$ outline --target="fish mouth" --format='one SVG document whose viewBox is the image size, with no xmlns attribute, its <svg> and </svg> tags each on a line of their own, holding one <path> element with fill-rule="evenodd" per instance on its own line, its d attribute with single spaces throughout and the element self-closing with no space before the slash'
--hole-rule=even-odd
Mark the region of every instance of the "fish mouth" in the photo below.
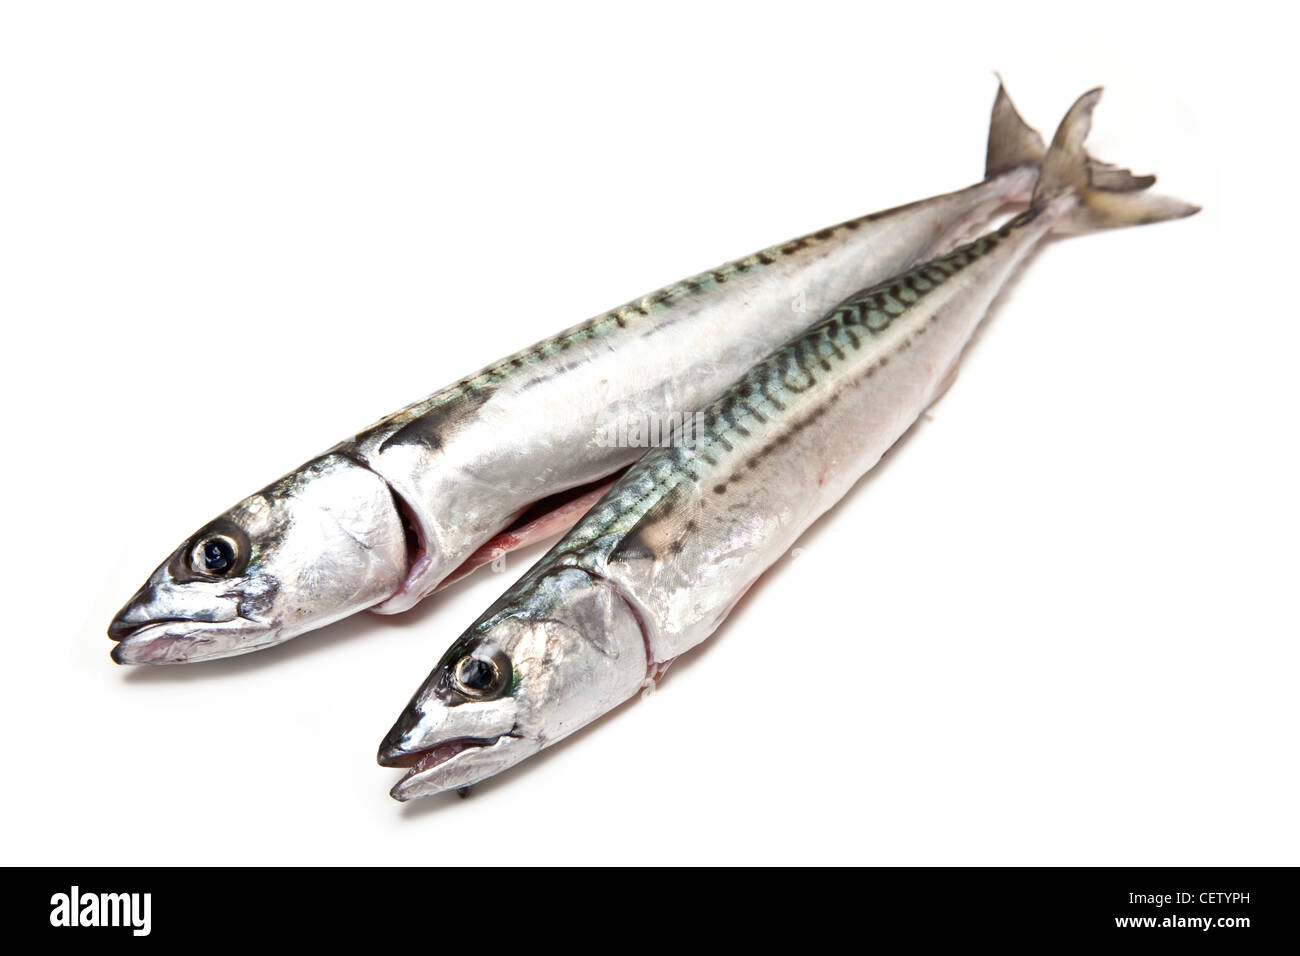
<svg viewBox="0 0 1300 956">
<path fill-rule="evenodd" d="M 409 752 L 386 751 L 380 755 L 379 762 L 384 766 L 408 768 L 407 772 L 389 792 L 392 797 L 401 802 L 472 785 L 507 768 L 535 751 L 522 736 L 511 733 L 488 738 L 460 737 L 443 741 L 431 747 Z"/>
<path fill-rule="evenodd" d="M 168 618 L 121 626 L 116 619 L 108 634 L 116 643 L 110 655 L 114 662 L 123 665 L 150 664 L 173 664 L 224 658 L 254 651 L 277 642 L 271 627 L 247 619 L 218 623 L 198 622 L 180 618 Z M 264 635 L 264 640 L 257 640 L 254 635 Z"/>
<path fill-rule="evenodd" d="M 379 763 L 387 767 L 407 768 L 414 773 L 422 772 L 446 762 L 458 754 L 472 748 L 490 746 L 498 742 L 502 734 L 496 737 L 486 738 L 463 737 L 451 739 L 421 750 L 400 752 L 390 751 L 380 756 Z"/>
<path fill-rule="evenodd" d="M 161 617 L 144 621 L 128 622 L 120 613 L 110 624 L 107 631 L 109 638 L 115 641 L 121 641 L 127 639 L 145 629 L 158 625 L 167 624 L 190 623 L 189 619 L 178 617 Z"/>
</svg>

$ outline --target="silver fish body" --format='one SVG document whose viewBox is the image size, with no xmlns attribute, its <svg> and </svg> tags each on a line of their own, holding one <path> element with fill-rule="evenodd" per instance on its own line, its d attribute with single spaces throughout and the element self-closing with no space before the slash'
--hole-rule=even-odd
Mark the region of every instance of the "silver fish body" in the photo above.
<svg viewBox="0 0 1300 956">
<path fill-rule="evenodd" d="M 172 663 L 229 656 L 270 646 L 365 608 L 392 614 L 409 608 L 438 587 L 535 503 L 610 475 L 634 461 L 644 449 L 607 439 L 623 422 L 675 421 L 707 403 L 743 370 L 851 292 L 928 257 L 1008 203 L 1026 200 L 1037 178 L 1043 145 L 1000 89 L 991 124 L 988 179 L 969 188 L 839 224 L 732 262 L 628 303 L 524 350 L 384 419 L 238 505 L 187 539 L 116 616 L 109 631 L 118 663 Z M 306 494 L 304 484 L 351 469 L 367 492 Z M 273 534 L 244 526 L 250 515 L 278 514 Z M 395 557 L 392 541 L 404 541 L 404 555 Z M 221 593 L 221 608 L 202 595 Z"/>
<path fill-rule="evenodd" d="M 1004 177 L 881 215 L 862 217 L 742 259 L 631 302 L 494 365 L 463 382 L 390 417 L 336 450 L 360 461 L 390 484 L 419 536 L 420 555 L 399 590 L 373 609 L 388 613 L 404 611 L 429 594 L 477 548 L 538 499 L 596 481 L 632 463 L 645 449 L 621 444 L 616 437 L 644 420 L 682 421 L 728 386 L 742 371 L 861 285 L 906 268 L 971 222 L 983 220 L 1033 187 L 1036 171 L 1024 167 Z"/>
<path fill-rule="evenodd" d="M 392 793 L 402 799 L 469 785 L 530 755 L 612 708 L 714 632 L 752 583 L 865 474 L 945 389 L 967 344 L 997 293 L 1029 252 L 1049 233 L 1092 218 L 1122 224 L 1190 214 L 1191 206 L 1132 199 L 1149 182 L 1112 169 L 1108 181 L 1124 192 L 1100 193 L 1088 186 L 1081 146 L 1095 98 L 1082 100 L 1063 122 L 1058 151 L 1073 162 L 1067 183 L 1039 189 L 1034 207 L 970 244 L 857 294 L 753 367 L 705 410 L 705 429 L 691 444 L 652 450 L 533 568 L 451 647 L 381 744 L 380 763 L 411 768 Z M 476 715 L 476 730 L 462 734 L 461 710 Z"/>
<path fill-rule="evenodd" d="M 380 763 L 413 768 L 393 792 L 400 799 L 470 785 L 574 731 L 633 695 L 644 682 L 712 634 L 754 581 L 891 446 L 933 399 L 1002 279 L 1046 229 L 1044 224 L 1023 227 L 978 258 L 964 250 L 899 279 L 896 285 L 855 298 L 755 367 L 705 410 L 706 429 L 691 444 L 652 450 L 531 570 L 450 649 L 384 742 Z M 506 681 L 530 690 L 481 701 L 476 696 Z M 480 673 L 491 677 L 486 688 L 474 685 Z"/>
</svg>

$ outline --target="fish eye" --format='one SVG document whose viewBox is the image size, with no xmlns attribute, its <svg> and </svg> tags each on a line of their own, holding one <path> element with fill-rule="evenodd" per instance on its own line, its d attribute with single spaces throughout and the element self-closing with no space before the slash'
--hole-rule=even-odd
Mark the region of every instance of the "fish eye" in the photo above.
<svg viewBox="0 0 1300 956">
<path fill-rule="evenodd" d="M 453 669 L 453 678 L 456 686 L 465 696 L 481 699 L 493 696 L 503 690 L 504 680 L 503 669 L 495 660 L 479 657 L 468 654 L 458 660 Z"/>
<path fill-rule="evenodd" d="M 211 535 L 199 541 L 195 546 L 191 555 L 191 564 L 195 571 L 219 576 L 227 574 L 235 565 L 237 557 L 237 550 L 234 541 L 223 535 Z"/>
</svg>

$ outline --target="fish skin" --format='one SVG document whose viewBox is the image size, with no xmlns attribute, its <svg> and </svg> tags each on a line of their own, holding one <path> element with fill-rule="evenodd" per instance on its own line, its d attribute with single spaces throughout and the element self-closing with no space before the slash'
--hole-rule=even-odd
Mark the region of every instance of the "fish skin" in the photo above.
<svg viewBox="0 0 1300 956">
<path fill-rule="evenodd" d="M 989 178 L 965 189 L 860 217 L 772 247 L 661 289 L 551 337 L 387 417 L 226 512 L 218 521 L 240 523 L 249 512 L 274 511 L 276 538 L 250 536 L 238 570 L 210 571 L 202 557 L 213 523 L 185 541 L 116 616 L 109 630 L 117 663 L 177 663 L 228 656 L 266 648 L 363 609 L 393 614 L 410 608 L 450 578 L 536 501 L 602 479 L 633 462 L 643 450 L 599 441 L 608 420 L 684 415 L 705 404 L 754 361 L 855 289 L 925 258 L 1009 203 L 1026 201 L 1037 177 L 1042 144 L 999 88 L 990 135 Z M 354 498 L 309 493 L 303 488 L 319 473 L 341 487 L 378 482 Z M 228 614 L 230 602 L 255 607 L 256 613 L 217 625 L 203 615 Z M 224 595 L 218 607 L 204 596 L 196 618 L 192 593 L 215 589 Z M 405 560 L 394 558 L 394 540 L 405 540 Z M 313 541 L 338 553 L 310 553 Z M 336 534 L 341 523 L 356 533 Z"/>
<path fill-rule="evenodd" d="M 844 223 L 763 251 L 636 300 L 523 351 L 373 427 L 337 449 L 362 462 L 392 486 L 416 524 L 430 560 L 376 611 L 392 614 L 408 609 L 431 592 L 475 551 L 539 497 L 590 483 L 633 462 L 644 449 L 601 445 L 598 440 L 605 417 L 634 419 L 649 412 L 661 417 L 692 413 L 728 385 L 735 375 L 861 284 L 913 264 L 973 216 L 980 220 L 1023 193 L 1034 174 L 1021 170 L 966 190 Z M 790 303 L 802 292 L 806 313 L 793 310 Z"/>
<path fill-rule="evenodd" d="M 1063 120 L 1030 209 L 955 251 L 859 292 L 751 368 L 704 411 L 705 429 L 691 445 L 654 449 L 632 467 L 571 531 L 452 645 L 380 745 L 380 764 L 411 768 L 392 791 L 399 801 L 473 784 L 524 759 L 630 698 L 638 687 L 713 633 L 756 579 L 852 487 L 944 392 L 965 349 L 998 292 L 1034 247 L 1050 233 L 1149 222 L 1192 214 L 1196 207 L 1139 192 L 1151 181 L 1110 167 L 1096 188 L 1083 146 L 1098 91 L 1081 98 Z M 478 720 L 488 721 L 497 703 L 509 730 L 472 744 L 458 737 L 460 710 L 470 699 Z M 470 661 L 482 660 L 512 676 L 484 692 L 459 680 Z M 596 647 L 603 637 L 640 632 L 640 646 L 626 636 L 611 650 Z"/>
</svg>

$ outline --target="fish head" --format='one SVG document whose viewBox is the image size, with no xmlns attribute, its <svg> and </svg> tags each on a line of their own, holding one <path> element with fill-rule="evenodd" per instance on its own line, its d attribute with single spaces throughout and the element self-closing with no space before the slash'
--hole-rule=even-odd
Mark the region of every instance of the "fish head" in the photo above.
<svg viewBox="0 0 1300 956">
<path fill-rule="evenodd" d="M 402 585 L 409 556 L 407 535 L 400 512 L 386 483 L 371 471 L 340 455 L 325 455 L 237 504 L 181 544 L 116 615 L 107 632 L 117 643 L 111 655 L 119 663 L 176 663 L 232 656 L 271 646 L 377 603 Z"/>
<path fill-rule="evenodd" d="M 568 567 L 525 578 L 452 646 L 409 703 L 380 746 L 380 765 L 410 768 L 391 792 L 396 799 L 404 800 L 473 785 L 516 764 L 576 730 L 633 696 L 647 677 L 647 652 L 639 617 L 610 584 L 577 568 Z"/>
</svg>

